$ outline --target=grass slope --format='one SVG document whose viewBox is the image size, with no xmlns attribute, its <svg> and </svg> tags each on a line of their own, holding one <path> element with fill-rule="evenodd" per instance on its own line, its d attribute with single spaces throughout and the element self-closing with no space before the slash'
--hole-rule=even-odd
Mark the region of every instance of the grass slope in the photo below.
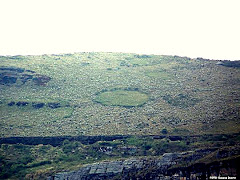
<svg viewBox="0 0 240 180">
<path fill-rule="evenodd" d="M 166 128 L 169 134 L 187 134 L 226 133 L 239 132 L 240 128 L 239 122 L 240 94 L 240 68 L 225 61 L 221 62 L 199 59 L 191 59 L 186 57 L 170 56 L 144 55 L 117 53 L 75 53 L 73 54 L 63 54 L 55 55 L 0 57 L 0 133 L 0 137 L 19 136 L 50 136 L 73 135 L 98 135 L 121 134 L 142 135 L 161 134 L 162 129 Z M 33 108 L 34 103 L 45 103 L 43 108 Z M 50 107 L 48 103 L 58 103 L 60 107 Z M 24 101 L 29 103 L 23 106 L 16 103 Z M 12 101 L 16 104 L 9 106 Z"/>
</svg>

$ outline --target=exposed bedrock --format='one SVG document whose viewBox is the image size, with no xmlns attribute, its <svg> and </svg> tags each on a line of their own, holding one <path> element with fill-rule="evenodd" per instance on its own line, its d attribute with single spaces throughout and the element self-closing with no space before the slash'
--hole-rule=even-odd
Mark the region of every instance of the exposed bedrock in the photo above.
<svg viewBox="0 0 240 180">
<path fill-rule="evenodd" d="M 48 103 L 48 107 L 49 107 L 53 109 L 61 107 L 60 103 Z"/>
<path fill-rule="evenodd" d="M 184 152 L 182 153 L 167 153 L 163 154 L 162 158 L 157 158 L 153 159 L 149 158 L 133 158 L 125 160 L 114 161 L 108 162 L 103 162 L 86 165 L 76 171 L 68 172 L 64 172 L 58 173 L 48 178 L 48 180 L 75 180 L 79 179 L 84 180 L 89 180 L 118 179 L 122 179 L 126 180 L 131 179 L 152 179 L 156 180 L 173 179 L 206 179 L 210 176 L 224 176 L 223 172 L 229 176 L 237 177 L 237 165 L 240 161 L 240 158 L 210 163 L 211 164 L 196 163 L 187 167 L 183 167 L 171 168 L 175 165 L 182 161 L 184 156 L 188 154 L 194 157 L 196 154 L 196 160 L 199 154 L 195 152 L 194 153 L 188 152 Z"/>
<path fill-rule="evenodd" d="M 38 109 L 42 108 L 46 105 L 49 108 L 54 109 L 62 107 L 69 107 L 69 105 L 62 105 L 61 103 L 57 102 L 48 103 L 40 102 L 36 102 L 20 101 L 12 101 L 7 104 L 9 106 L 13 106 L 15 105 L 19 107 L 23 106 L 27 106 L 28 104 L 32 104 L 32 107 L 36 109 Z"/>
<path fill-rule="evenodd" d="M 32 102 L 32 107 L 36 108 L 37 109 L 44 107 L 45 103 L 37 102 Z"/>
<path fill-rule="evenodd" d="M 35 74 L 35 71 L 29 70 L 25 70 L 24 68 L 10 67 L 0 67 L 0 85 L 12 85 L 17 83 L 18 85 L 23 84 L 24 84 L 27 82 L 33 83 L 36 85 L 41 86 L 45 86 L 51 79 L 51 77 L 45 75 L 39 74 Z"/>
<path fill-rule="evenodd" d="M 18 106 L 27 106 L 29 103 L 30 102 L 20 101 L 15 104 Z"/>
<path fill-rule="evenodd" d="M 38 74 L 32 79 L 35 84 L 41 86 L 45 86 L 51 79 L 51 78 L 45 75 L 42 75 Z"/>
</svg>

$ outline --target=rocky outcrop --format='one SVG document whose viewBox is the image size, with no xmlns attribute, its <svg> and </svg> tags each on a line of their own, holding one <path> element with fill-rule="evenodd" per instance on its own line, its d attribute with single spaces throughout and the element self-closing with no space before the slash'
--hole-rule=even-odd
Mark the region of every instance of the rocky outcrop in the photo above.
<svg viewBox="0 0 240 180">
<path fill-rule="evenodd" d="M 51 78 L 45 75 L 42 75 L 38 74 L 32 79 L 35 84 L 41 86 L 45 86 L 51 79 Z"/>
<path fill-rule="evenodd" d="M 22 74 L 22 76 L 20 78 L 23 84 L 24 84 L 29 80 L 33 78 L 33 75 L 26 74 Z"/>
<path fill-rule="evenodd" d="M 32 104 L 32 107 L 36 109 L 38 109 L 43 108 L 46 104 L 47 106 L 48 107 L 54 109 L 62 107 L 69 107 L 68 103 L 67 105 L 62 105 L 61 103 L 57 102 L 48 103 L 40 102 L 32 102 L 24 101 L 20 101 L 14 102 L 16 101 L 12 101 L 10 102 L 6 105 L 11 106 L 12 106 L 16 105 L 20 107 L 21 106 L 27 106 L 28 104 Z"/>
<path fill-rule="evenodd" d="M 14 103 L 16 102 L 12 101 L 8 103 L 8 106 L 12 106 L 16 104 Z"/>
<path fill-rule="evenodd" d="M 18 106 L 27 106 L 29 103 L 30 102 L 20 101 L 15 104 Z"/>
<path fill-rule="evenodd" d="M 12 84 L 16 83 L 17 79 L 17 78 L 15 74 L 7 73 L 2 73 L 1 75 L 0 73 L 1 78 L 0 82 L 2 83 L 0 84 Z"/>
<path fill-rule="evenodd" d="M 55 103 L 57 102 L 53 103 L 48 103 L 48 107 L 53 108 L 51 109 L 55 109 L 61 107 L 60 103 Z"/>
<path fill-rule="evenodd" d="M 35 71 L 29 70 L 25 70 L 24 68 L 10 67 L 0 67 L 0 85 L 12 85 L 17 83 L 18 85 L 22 84 L 22 85 L 28 82 L 34 83 L 36 85 L 41 86 L 45 86 L 51 79 L 51 77 L 44 75 L 39 74 L 35 74 Z"/>
<path fill-rule="evenodd" d="M 157 159 L 155 160 L 142 159 L 130 158 L 132 159 L 107 162 L 96 163 L 89 165 L 87 165 L 78 170 L 78 171 L 59 173 L 51 177 L 48 177 L 48 180 L 64 180 L 68 179 L 75 180 L 81 179 L 82 180 L 88 180 L 105 179 L 109 179 L 113 178 L 118 175 L 121 175 L 122 178 L 126 179 L 131 172 L 139 171 L 144 169 L 151 165 L 152 166 L 159 166 L 163 165 L 164 167 L 168 165 L 169 163 L 168 158 Z"/>
<path fill-rule="evenodd" d="M 47 178 L 47 180 L 79 180 L 77 179 L 86 180 L 93 180 L 120 179 L 124 180 L 137 179 L 141 180 L 142 179 L 165 180 L 174 179 L 178 180 L 183 179 L 209 179 L 210 176 L 226 176 L 238 178 L 237 171 L 240 169 L 236 166 L 240 162 L 240 158 L 237 158 L 229 160 L 225 160 L 217 162 L 213 162 L 208 164 L 200 163 L 196 163 L 186 167 L 175 167 L 178 163 L 182 162 L 184 156 L 189 155 L 193 156 L 196 154 L 192 152 L 185 152 L 181 153 L 169 153 L 163 154 L 162 158 L 132 158 L 125 160 L 112 161 L 108 162 L 103 162 L 86 165 L 76 171 L 68 172 L 61 172 Z"/>
<path fill-rule="evenodd" d="M 231 61 L 223 60 L 225 61 L 220 61 L 215 64 L 220 65 L 228 67 L 236 68 L 240 68 L 240 61 Z"/>
<path fill-rule="evenodd" d="M 33 107 L 37 109 L 44 107 L 45 103 L 39 102 L 32 102 L 32 107 Z"/>
</svg>

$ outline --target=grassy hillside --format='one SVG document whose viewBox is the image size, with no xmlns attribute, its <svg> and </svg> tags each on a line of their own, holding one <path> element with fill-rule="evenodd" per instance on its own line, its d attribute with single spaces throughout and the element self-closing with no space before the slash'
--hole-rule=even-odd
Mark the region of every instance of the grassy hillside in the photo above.
<svg viewBox="0 0 240 180">
<path fill-rule="evenodd" d="M 240 131 L 240 112 L 240 75 L 239 62 L 213 61 L 202 59 L 192 59 L 184 57 L 172 56 L 142 55 L 117 53 L 77 53 L 73 54 L 30 56 L 0 56 L 0 137 L 19 136 L 24 136 L 101 135 L 127 134 L 134 135 L 156 135 L 161 134 L 163 129 L 167 130 L 168 134 L 195 134 L 234 133 Z"/>
</svg>

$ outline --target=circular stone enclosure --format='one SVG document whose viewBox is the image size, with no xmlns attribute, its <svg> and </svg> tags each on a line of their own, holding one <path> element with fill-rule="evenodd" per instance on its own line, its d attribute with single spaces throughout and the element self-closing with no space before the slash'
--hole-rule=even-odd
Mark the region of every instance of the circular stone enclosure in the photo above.
<svg viewBox="0 0 240 180">
<path fill-rule="evenodd" d="M 146 103 L 148 100 L 149 99 L 147 94 L 138 91 L 132 90 L 113 90 L 111 91 L 107 91 L 99 93 L 96 98 L 95 101 L 104 105 L 112 106 L 116 106 L 131 107 L 140 106 Z"/>
</svg>

